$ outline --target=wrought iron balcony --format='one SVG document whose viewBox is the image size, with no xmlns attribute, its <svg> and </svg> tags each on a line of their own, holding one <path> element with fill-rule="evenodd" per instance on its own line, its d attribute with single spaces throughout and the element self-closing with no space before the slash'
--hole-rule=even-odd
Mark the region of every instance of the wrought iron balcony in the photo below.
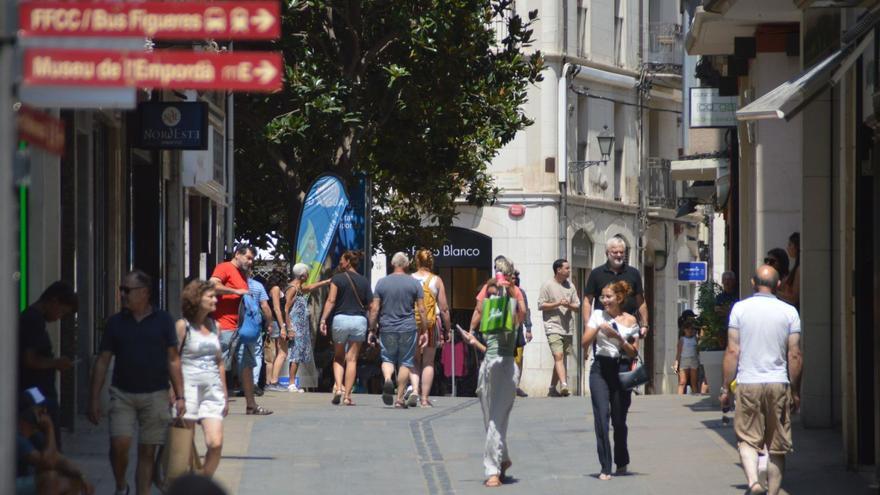
<svg viewBox="0 0 880 495">
<path fill-rule="evenodd" d="M 677 209 L 677 196 L 675 182 L 671 176 L 671 160 L 653 157 L 648 159 L 648 207 L 654 207 L 672 209 Z"/>
<path fill-rule="evenodd" d="M 683 38 L 681 25 L 669 23 L 651 22 L 648 28 L 648 49 L 645 61 L 654 71 L 680 74 L 682 69 L 684 50 Z"/>
</svg>

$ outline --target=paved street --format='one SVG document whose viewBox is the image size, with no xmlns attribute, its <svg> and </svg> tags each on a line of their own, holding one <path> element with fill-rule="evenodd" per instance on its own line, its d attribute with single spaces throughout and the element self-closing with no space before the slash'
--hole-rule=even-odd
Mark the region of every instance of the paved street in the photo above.
<svg viewBox="0 0 880 495">
<path fill-rule="evenodd" d="M 243 399 L 238 399 L 226 424 L 226 445 L 217 478 L 231 493 L 264 495 L 268 493 L 414 493 L 447 494 L 484 493 L 481 457 L 483 433 L 479 403 L 474 399 L 439 398 L 435 409 L 396 410 L 383 407 L 378 396 L 356 396 L 358 407 L 331 407 L 328 394 L 269 394 L 260 402 L 276 411 L 271 417 L 256 418 L 243 415 Z M 509 435 L 515 482 L 501 489 L 506 493 L 687 494 L 739 494 L 745 490 L 730 427 L 720 427 L 720 413 L 705 398 L 668 396 L 635 396 L 630 415 L 631 475 L 601 483 L 595 476 L 599 469 L 588 402 L 585 398 L 516 400 Z M 796 453 L 790 457 L 785 486 L 789 493 L 868 493 L 868 476 L 843 471 L 838 434 L 830 430 L 795 430 Z M 85 466 L 102 493 L 112 492 L 112 478 L 105 458 L 106 432 L 83 424 L 75 436 L 67 438 L 67 450 Z"/>
</svg>

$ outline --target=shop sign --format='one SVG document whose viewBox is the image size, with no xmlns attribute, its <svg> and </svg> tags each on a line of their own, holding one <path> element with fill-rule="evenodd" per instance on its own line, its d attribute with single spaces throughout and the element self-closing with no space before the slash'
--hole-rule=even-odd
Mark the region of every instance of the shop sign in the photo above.
<svg viewBox="0 0 880 495">
<path fill-rule="evenodd" d="M 37 147 L 57 156 L 62 156 L 64 152 L 65 140 L 65 127 L 63 121 L 53 116 L 22 104 L 16 113 L 18 138 L 27 142 L 31 145 Z"/>
<path fill-rule="evenodd" d="M 259 1 L 238 2 L 226 1 L 210 2 L 198 1 L 176 2 L 109 2 L 105 1 L 87 2 L 36 1 L 32 2 L 22 2 L 19 7 L 19 23 L 21 36 L 138 37 L 173 40 L 186 39 L 203 39 L 268 40 L 277 39 L 280 35 L 279 2 Z"/>
<path fill-rule="evenodd" d="M 167 149 L 206 150 L 208 146 L 208 104 L 204 102 L 145 102 L 139 104 L 137 110 L 137 120 L 138 124 L 135 147 L 145 149 Z"/>
<path fill-rule="evenodd" d="M 452 227 L 442 246 L 433 250 L 435 267 L 448 267 L 471 268 L 492 269 L 492 239 L 486 235 L 464 228 Z M 418 248 L 414 246 L 410 250 L 410 255 L 414 255 Z"/>
<path fill-rule="evenodd" d="M 68 86 L 156 88 L 209 90 L 220 89 L 238 91 L 273 92 L 282 88 L 282 59 L 278 52 L 242 52 L 224 53 L 177 51 L 136 52 L 93 50 L 76 50 L 36 48 L 26 50 L 24 58 L 24 85 L 29 86 Z"/>
<path fill-rule="evenodd" d="M 737 96 L 719 96 L 718 88 L 690 88 L 690 128 L 710 128 L 733 127 L 737 125 L 736 115 L 737 105 Z"/>
<path fill-rule="evenodd" d="M 678 281 L 699 282 L 705 282 L 707 279 L 707 262 L 678 262 Z"/>
</svg>

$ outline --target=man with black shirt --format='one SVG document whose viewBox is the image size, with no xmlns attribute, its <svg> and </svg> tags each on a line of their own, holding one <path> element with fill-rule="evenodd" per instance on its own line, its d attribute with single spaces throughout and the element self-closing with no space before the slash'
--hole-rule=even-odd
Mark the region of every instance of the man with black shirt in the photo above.
<svg viewBox="0 0 880 495">
<path fill-rule="evenodd" d="M 154 308 L 151 303 L 152 278 L 137 269 L 125 277 L 120 288 L 123 310 L 108 319 L 92 376 L 89 418 L 94 425 L 99 422 L 101 414 L 101 393 L 111 358 L 116 357 L 110 390 L 111 406 L 109 411 L 110 433 L 110 458 L 116 484 L 116 494 L 121 495 L 129 494 L 126 476 L 129 452 L 133 436 L 138 433 L 138 457 L 136 475 L 137 495 L 149 495 L 155 460 L 156 445 L 164 445 L 169 419 L 169 402 L 173 402 L 178 416 L 182 417 L 186 411 L 175 321 L 167 312 Z M 173 396 L 168 393 L 169 378 L 173 386 Z"/>
<path fill-rule="evenodd" d="M 46 399 L 46 407 L 52 420 L 56 424 L 55 433 L 57 444 L 60 448 L 60 429 L 56 426 L 60 425 L 59 404 L 55 387 L 56 371 L 66 371 L 74 365 L 68 357 L 55 357 L 50 337 L 47 330 L 47 324 L 61 319 L 76 312 L 78 304 L 77 296 L 71 285 L 63 281 L 56 281 L 45 290 L 37 301 L 20 314 L 18 347 L 19 391 L 23 391 L 32 387 L 37 387 Z"/>
<path fill-rule="evenodd" d="M 649 327 L 647 306 L 645 302 L 642 278 L 639 270 L 628 265 L 626 261 L 626 243 L 620 236 L 613 236 L 606 243 L 606 250 L 607 262 L 591 271 L 584 292 L 584 296 L 587 301 L 587 306 L 592 309 L 603 309 L 600 299 L 602 289 L 609 284 L 621 280 L 630 285 L 632 292 L 625 300 L 622 307 L 623 311 L 636 317 L 640 325 L 640 333 L 642 337 L 646 336 Z M 584 324 L 588 322 L 592 311 L 588 310 L 583 312 Z"/>
</svg>

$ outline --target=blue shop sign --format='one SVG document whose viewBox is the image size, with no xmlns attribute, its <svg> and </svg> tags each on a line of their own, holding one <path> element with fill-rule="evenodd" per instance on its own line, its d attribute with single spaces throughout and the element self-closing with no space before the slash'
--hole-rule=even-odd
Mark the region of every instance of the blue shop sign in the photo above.
<svg viewBox="0 0 880 495">
<path fill-rule="evenodd" d="M 208 150 L 208 104 L 204 102 L 145 102 L 138 105 L 135 144 L 137 148 L 150 149 Z"/>
<path fill-rule="evenodd" d="M 707 262 L 678 262 L 678 280 L 682 281 L 703 282 L 707 280 Z"/>
</svg>

